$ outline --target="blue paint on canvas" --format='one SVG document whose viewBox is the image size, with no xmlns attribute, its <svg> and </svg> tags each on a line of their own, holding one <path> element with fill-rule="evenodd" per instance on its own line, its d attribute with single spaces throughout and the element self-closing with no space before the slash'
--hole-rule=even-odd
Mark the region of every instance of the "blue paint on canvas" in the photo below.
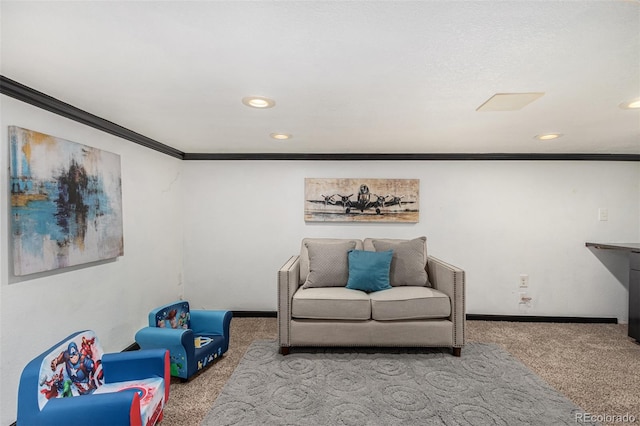
<svg viewBox="0 0 640 426">
<path fill-rule="evenodd" d="M 14 247 L 14 275 L 21 275 L 85 263 L 123 255 L 120 168 L 120 156 L 93 148 L 12 126 L 10 130 L 11 157 L 11 182 L 12 228 Z"/>
</svg>

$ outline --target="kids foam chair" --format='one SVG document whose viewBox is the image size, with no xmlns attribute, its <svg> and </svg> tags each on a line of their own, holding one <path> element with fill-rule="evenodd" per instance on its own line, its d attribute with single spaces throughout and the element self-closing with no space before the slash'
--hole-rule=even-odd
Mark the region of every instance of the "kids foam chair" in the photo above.
<svg viewBox="0 0 640 426">
<path fill-rule="evenodd" d="M 191 310 L 188 301 L 179 300 L 159 307 L 151 311 L 148 316 L 149 326 L 138 331 L 135 336 L 136 341 L 142 349 L 165 348 L 170 351 L 170 371 L 172 376 L 178 377 L 186 381 L 194 374 L 210 364 L 227 352 L 229 345 L 229 331 L 232 313 L 225 310 Z"/>
<path fill-rule="evenodd" d="M 23 370 L 19 383 L 18 396 L 17 424 L 33 426 L 44 425 L 60 425 L 77 423 L 108 426 L 143 425 L 153 425 L 163 419 L 163 409 L 169 397 L 170 386 L 169 354 L 166 349 L 143 350 L 104 354 L 95 333 L 89 329 L 72 334 L 29 362 Z"/>
</svg>

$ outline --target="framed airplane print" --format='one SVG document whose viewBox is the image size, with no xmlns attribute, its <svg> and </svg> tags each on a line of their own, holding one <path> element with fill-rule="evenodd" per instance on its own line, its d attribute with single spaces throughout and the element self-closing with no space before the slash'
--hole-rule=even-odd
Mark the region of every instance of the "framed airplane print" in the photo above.
<svg viewBox="0 0 640 426">
<path fill-rule="evenodd" d="M 327 222 L 331 221 L 348 222 L 388 222 L 417 223 L 419 219 L 419 179 L 339 178 L 305 178 L 305 198 L 304 219 L 308 222 Z"/>
</svg>

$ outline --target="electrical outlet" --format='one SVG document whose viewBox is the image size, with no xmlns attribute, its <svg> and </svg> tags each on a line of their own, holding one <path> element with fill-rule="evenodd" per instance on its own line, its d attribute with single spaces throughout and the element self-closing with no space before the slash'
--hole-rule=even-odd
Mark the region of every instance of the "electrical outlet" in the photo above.
<svg viewBox="0 0 640 426">
<path fill-rule="evenodd" d="M 519 304 L 522 305 L 529 307 L 531 306 L 531 302 L 532 300 L 531 296 L 529 296 L 527 292 L 520 292 L 519 295 Z"/>
<path fill-rule="evenodd" d="M 520 274 L 519 279 L 519 287 L 522 288 L 527 288 L 529 284 L 529 276 L 526 274 Z"/>
</svg>

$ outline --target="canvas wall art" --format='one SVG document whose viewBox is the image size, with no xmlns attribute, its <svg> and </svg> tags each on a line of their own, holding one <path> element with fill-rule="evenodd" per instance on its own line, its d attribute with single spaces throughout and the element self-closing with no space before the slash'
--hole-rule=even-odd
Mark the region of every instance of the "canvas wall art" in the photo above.
<svg viewBox="0 0 640 426">
<path fill-rule="evenodd" d="M 14 275 L 19 276 L 123 256 L 123 237 L 120 156 L 115 154 L 34 131 L 14 126 L 9 126 L 10 154 L 11 218 L 12 232 Z"/>
<path fill-rule="evenodd" d="M 304 215 L 305 221 L 318 222 L 336 221 L 345 222 L 402 222 L 417 223 L 419 219 L 419 179 L 378 179 L 330 178 L 305 178 L 305 206 Z"/>
</svg>

